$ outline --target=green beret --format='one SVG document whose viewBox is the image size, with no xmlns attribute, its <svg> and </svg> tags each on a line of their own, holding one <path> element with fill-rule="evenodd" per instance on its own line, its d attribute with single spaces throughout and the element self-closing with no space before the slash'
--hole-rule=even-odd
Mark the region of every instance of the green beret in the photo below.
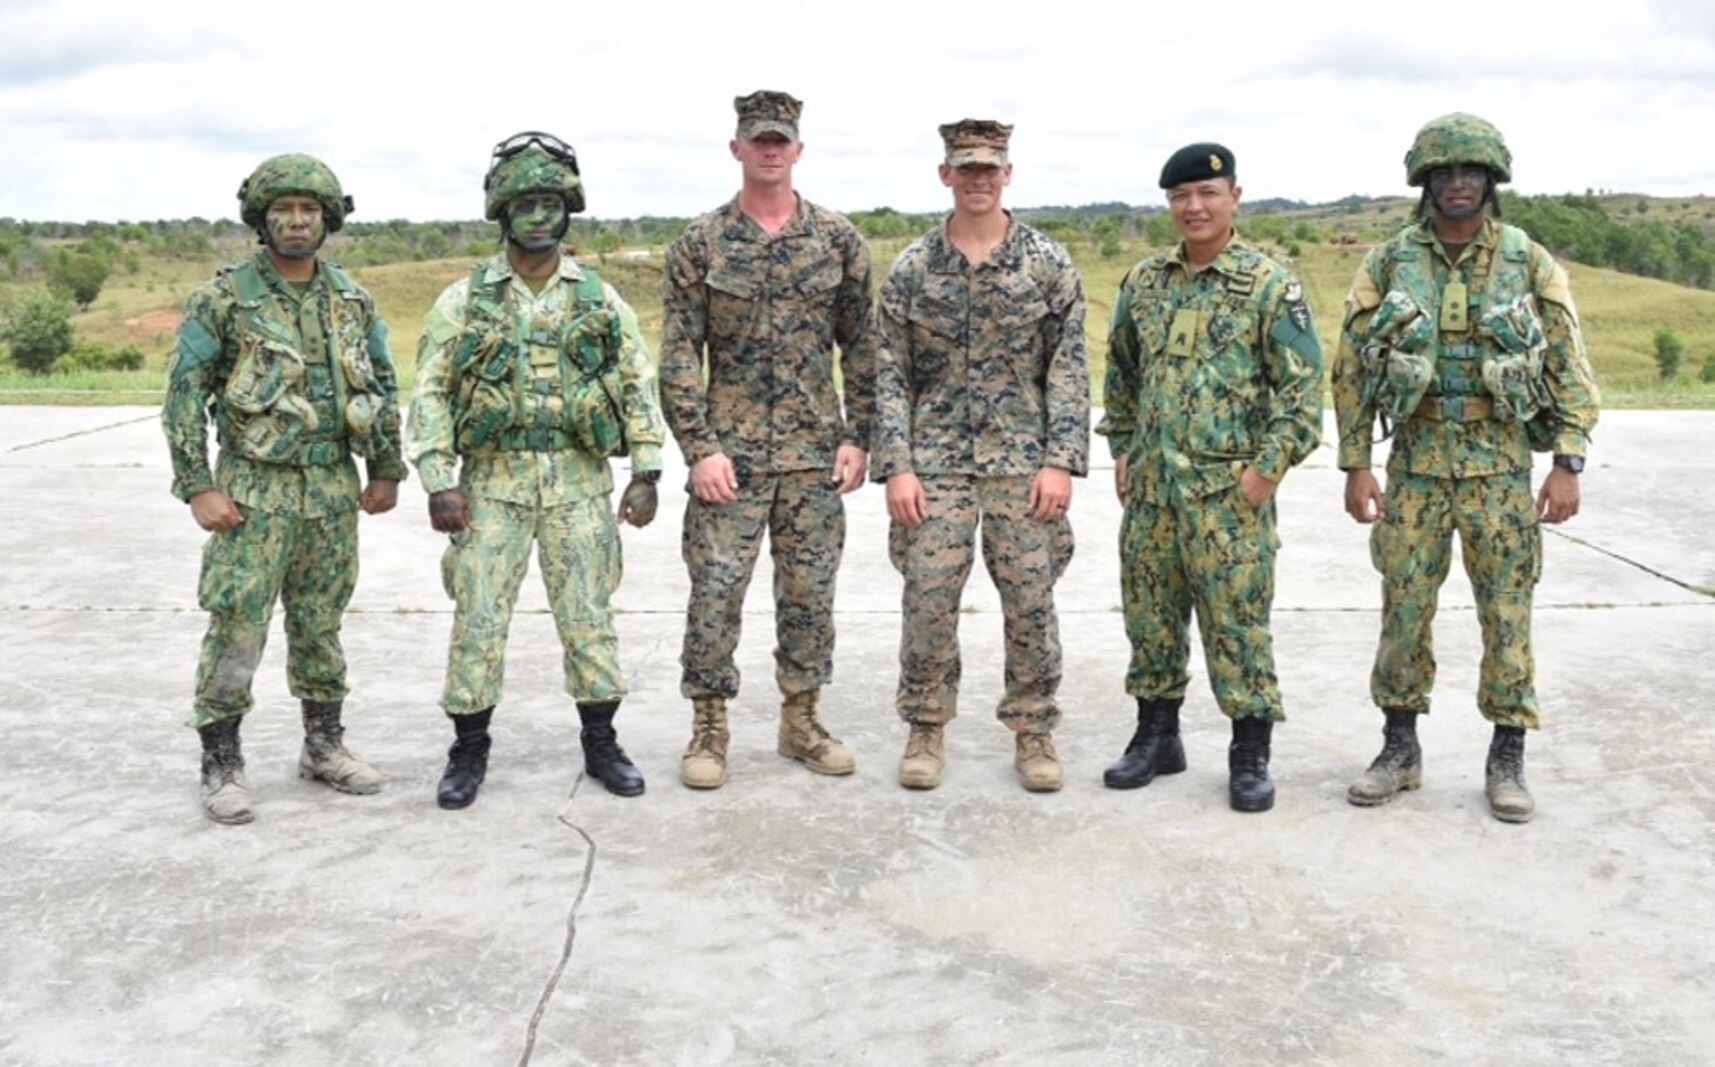
<svg viewBox="0 0 1715 1067">
<path fill-rule="evenodd" d="M 1218 143 L 1196 143 L 1181 148 L 1170 156 L 1162 170 L 1159 183 L 1161 188 L 1170 189 L 1183 183 L 1223 177 L 1236 180 L 1235 158 L 1230 150 Z"/>
</svg>

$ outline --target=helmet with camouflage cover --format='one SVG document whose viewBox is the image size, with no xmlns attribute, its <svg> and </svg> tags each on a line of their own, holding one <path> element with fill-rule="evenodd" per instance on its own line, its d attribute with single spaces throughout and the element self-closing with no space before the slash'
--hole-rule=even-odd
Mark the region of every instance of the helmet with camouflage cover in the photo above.
<svg viewBox="0 0 1715 1067">
<path fill-rule="evenodd" d="M 569 215 L 585 210 L 584 193 L 575 153 L 570 146 L 549 134 L 529 132 L 509 138 L 496 147 L 493 160 L 484 179 L 485 217 L 492 221 L 500 221 L 505 204 L 522 195 L 534 192 L 556 193 L 564 197 Z"/>
<path fill-rule="evenodd" d="M 340 230 L 346 216 L 354 209 L 354 200 L 344 193 L 336 176 L 324 163 L 308 155 L 294 153 L 274 156 L 262 162 L 242 184 L 238 193 L 243 223 L 254 230 L 263 227 L 268 208 L 279 196 L 311 196 L 321 204 L 326 230 L 330 233 Z"/>
<path fill-rule="evenodd" d="M 1420 129 L 1405 157 L 1409 186 L 1424 186 L 1429 171 L 1436 167 L 1457 164 L 1480 164 L 1488 168 L 1496 182 L 1510 181 L 1511 155 L 1499 130 L 1485 119 L 1466 113 L 1452 113 L 1432 120 Z"/>
</svg>

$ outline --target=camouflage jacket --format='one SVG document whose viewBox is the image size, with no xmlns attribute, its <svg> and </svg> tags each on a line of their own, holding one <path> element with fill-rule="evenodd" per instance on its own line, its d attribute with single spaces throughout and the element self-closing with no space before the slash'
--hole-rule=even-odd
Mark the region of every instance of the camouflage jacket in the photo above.
<svg viewBox="0 0 1715 1067">
<path fill-rule="evenodd" d="M 974 269 L 947 236 L 945 222 L 907 247 L 892 267 L 882 287 L 877 314 L 877 434 L 871 474 L 878 482 L 900 472 L 986 476 L 1025 475 L 1054 466 L 1080 476 L 1087 474 L 1090 409 L 1081 281 L 1065 249 L 1015 219 L 986 261 Z"/>
<path fill-rule="evenodd" d="M 445 289 L 427 315 L 417 357 L 416 378 L 406 429 L 406 451 L 428 493 L 460 488 L 468 494 L 521 503 L 564 504 L 611 491 L 613 483 L 606 457 L 573 445 L 545 450 L 487 450 L 464 456 L 461 469 L 455 438 L 461 412 L 461 381 L 453 366 L 454 350 L 466 329 L 473 276 L 466 276 Z M 604 281 L 605 304 L 619 316 L 621 338 L 619 357 L 622 412 L 632 471 L 661 470 L 665 428 L 658 403 L 655 373 L 633 309 Z M 583 271 L 570 255 L 562 255 L 557 272 L 539 294 L 517 281 L 503 252 L 488 260 L 473 274 L 488 283 L 504 280 L 504 307 L 512 315 L 516 342 L 531 352 L 545 348 L 551 365 L 558 368 L 558 345 L 537 345 L 538 337 L 559 339 L 562 322 L 575 311 L 574 292 Z"/>
<path fill-rule="evenodd" d="M 1428 313 L 1436 317 L 1449 283 L 1464 285 L 1469 303 L 1465 331 L 1437 331 L 1436 348 L 1442 357 L 1467 349 L 1480 354 L 1487 343 L 1478 334 L 1491 287 L 1529 292 L 1545 343 L 1542 372 L 1550 404 L 1530 426 L 1493 418 L 1408 417 L 1398 426 L 1388 460 L 1389 469 L 1440 476 L 1462 477 L 1529 470 L 1532 433 L 1555 453 L 1582 456 L 1598 416 L 1599 392 L 1583 343 L 1566 273 L 1538 243 L 1522 241 L 1516 259 L 1502 253 L 1503 227 L 1490 218 L 1455 262 L 1449 262 L 1428 221 L 1416 223 L 1370 251 L 1354 278 L 1346 303 L 1343 330 L 1331 380 L 1339 435 L 1338 466 L 1345 470 L 1369 468 L 1376 421 L 1374 402 L 1366 402 L 1364 374 L 1359 355 L 1369 320 L 1390 289 L 1432 289 Z M 1439 358 L 1432 398 L 1454 387 L 1447 379 L 1452 359 Z"/>
<path fill-rule="evenodd" d="M 1165 503 L 1173 492 L 1194 499 L 1233 487 L 1237 468 L 1247 464 L 1275 482 L 1315 449 L 1321 434 L 1321 352 L 1301 286 L 1286 269 L 1235 237 L 1206 269 L 1189 272 L 1183 242 L 1174 252 L 1149 257 L 1130 270 L 1120 284 L 1111 324 L 1105 387 L 1105 417 L 1096 431 L 1107 435 L 1113 456 L 1128 455 L 1128 492 L 1141 492 L 1148 503 Z"/>
<path fill-rule="evenodd" d="M 868 450 L 874 413 L 874 348 L 871 330 L 869 253 L 864 239 L 844 217 L 800 198 L 797 211 L 778 234 L 769 234 L 743 214 L 736 199 L 693 222 L 666 254 L 661 372 L 665 414 L 689 465 L 723 451 L 741 473 L 832 469 L 836 447 L 844 443 Z M 843 414 L 834 374 L 837 343 L 846 404 Z"/>
<path fill-rule="evenodd" d="M 216 487 L 239 503 L 266 511 L 321 515 L 356 509 L 360 487 L 350 452 L 363 452 L 371 479 L 402 480 L 408 473 L 402 456 L 396 378 L 387 343 L 387 331 L 370 297 L 334 264 L 322 262 L 308 285 L 300 287 L 283 280 L 264 251 L 250 261 L 226 267 L 188 296 L 174 347 L 162 417 L 174 474 L 172 492 L 183 501 Z M 221 447 L 219 471 L 210 471 L 207 428 L 212 418 Z M 362 418 L 361 433 L 350 424 L 353 417 Z"/>
</svg>

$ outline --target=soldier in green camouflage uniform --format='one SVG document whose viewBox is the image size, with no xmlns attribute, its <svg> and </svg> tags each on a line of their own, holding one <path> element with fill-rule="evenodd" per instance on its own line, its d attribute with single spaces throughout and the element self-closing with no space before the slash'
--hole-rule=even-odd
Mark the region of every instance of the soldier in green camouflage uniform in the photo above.
<svg viewBox="0 0 1715 1067">
<path fill-rule="evenodd" d="M 1137 701 L 1138 726 L 1123 756 L 1106 770 L 1104 781 L 1112 788 L 1136 788 L 1186 767 L 1178 718 L 1188 681 L 1188 625 L 1194 610 L 1217 703 L 1232 722 L 1229 799 L 1236 811 L 1263 811 L 1273 807 L 1274 787 L 1268 775 L 1272 725 L 1284 717 L 1273 661 L 1270 615 L 1277 536 L 1273 493 L 1289 469 L 1311 454 L 1319 441 L 1321 400 L 1320 350 L 1300 284 L 1284 267 L 1238 239 L 1231 226 L 1241 195 L 1231 152 L 1218 144 L 1190 144 L 1170 157 L 1159 180 L 1182 241 L 1174 251 L 1144 259 L 1124 277 L 1115 303 L 1105 386 L 1106 417 L 1097 431 L 1108 435 L 1124 512 L 1120 537 L 1125 616 L 1132 652 L 1125 688 Z"/>
<path fill-rule="evenodd" d="M 1053 589 L 1074 551 L 1067 515 L 1074 477 L 1087 475 L 1090 406 L 1081 281 L 1065 249 L 1007 213 L 1001 202 L 1011 174 L 1008 149 L 1012 127 L 992 121 L 968 119 L 939 127 L 946 151 L 939 178 L 953 193 L 954 209 L 943 223 L 908 246 L 888 273 L 878 304 L 876 480 L 887 483 L 891 559 L 905 579 L 897 710 L 911 729 L 899 770 L 900 783 L 913 789 L 937 786 L 944 764 L 944 725 L 956 715 L 961 668 L 958 631 L 961 594 L 973 565 L 979 525 L 984 563 L 1001 596 L 1005 640 L 1005 691 L 996 712 L 1015 733 L 1015 766 L 1026 790 L 1056 791 L 1063 777 L 1051 733 L 1061 716 L 1055 699 L 1063 665 Z"/>
<path fill-rule="evenodd" d="M 188 297 L 173 353 L 162 417 L 174 471 L 173 491 L 211 535 L 204 547 L 198 601 L 211 615 L 197 670 L 193 724 L 201 734 L 203 799 L 207 817 L 222 823 L 247 823 L 253 816 L 239 740 L 239 721 L 252 707 L 251 688 L 276 600 L 284 604 L 289 690 L 301 703 L 306 735 L 299 772 L 349 793 L 374 793 L 383 777 L 343 747 L 341 713 L 348 686 L 339 628 L 358 575 L 357 512 L 380 513 L 392 509 L 403 476 L 395 377 L 383 324 L 369 295 L 336 265 L 315 256 L 326 235 L 339 229 L 353 206 L 328 167 L 307 155 L 282 155 L 264 161 L 239 188 L 242 220 L 257 232 L 264 248 L 249 260 L 227 267 Z M 212 418 L 220 445 L 217 464 L 210 470 L 206 428 Z M 361 487 L 352 454 L 366 457 L 369 483 Z"/>
<path fill-rule="evenodd" d="M 1495 728 L 1486 768 L 1486 793 L 1493 815 L 1505 821 L 1526 822 L 1535 809 L 1523 775 L 1523 731 L 1539 726 L 1530 640 L 1531 601 L 1542 567 L 1540 522 L 1560 523 L 1576 514 L 1580 500 L 1578 479 L 1600 401 L 1564 270 L 1522 231 L 1486 216 L 1499 213 L 1496 184 L 1510 180 L 1510 155 L 1497 129 L 1477 116 L 1452 113 L 1422 127 L 1406 157 L 1408 183 L 1424 188 L 1419 221 L 1370 251 L 1352 282 L 1333 381 L 1347 511 L 1359 523 L 1373 524 L 1370 557 L 1383 579 L 1383 626 L 1370 691 L 1386 717 L 1383 751 L 1347 793 L 1352 804 L 1375 806 L 1421 784 L 1421 754 L 1415 731 L 1416 716 L 1427 713 L 1435 669 L 1431 635 L 1439 588 L 1449 572 L 1455 530 L 1477 605 L 1484 645 L 1477 706 Z M 1392 437 L 1385 497 L 1369 467 L 1377 420 Z M 1531 449 L 1553 452 L 1553 467 L 1534 499 L 1530 487 Z"/>
<path fill-rule="evenodd" d="M 834 589 L 845 533 L 843 495 L 863 485 L 874 403 L 868 248 L 847 219 L 797 196 L 790 174 L 804 147 L 797 138 L 801 103 L 786 93 L 761 91 L 734 100 L 739 122 L 730 150 L 742 167 L 742 189 L 730 203 L 693 221 L 666 255 L 661 370 L 664 409 L 691 471 L 682 549 L 692 586 L 681 660 L 683 693 L 693 703 L 693 735 L 681 766 L 681 780 L 692 788 L 716 788 L 726 780 L 727 702 L 739 692 L 740 676 L 732 658 L 740 636 L 743 601 L 766 530 L 775 571 L 776 681 L 784 698 L 777 740 L 778 752 L 821 774 L 849 775 L 856 764 L 848 749 L 828 734 L 817 714 L 819 690 L 832 679 Z M 843 413 L 836 378 L 836 344 L 847 405 Z"/>
<path fill-rule="evenodd" d="M 586 773 L 618 796 L 637 796 L 646 789 L 643 777 L 618 744 L 613 722 L 625 690 L 610 602 L 623 573 L 608 457 L 630 454 L 631 478 L 618 506 L 617 519 L 642 528 L 655 516 L 664 435 L 654 372 L 634 313 L 613 288 L 560 248 L 572 214 L 584 210 L 585 197 L 577 160 L 570 146 L 548 134 L 528 131 L 498 144 L 484 183 L 487 218 L 501 224 L 506 248 L 445 290 L 426 317 L 407 429 L 407 449 L 429 494 L 430 524 L 451 537 L 442 562 L 443 584 L 456 605 L 441 707 L 452 720 L 456 736 L 436 797 L 444 809 L 472 804 L 486 775 L 491 716 L 502 695 L 505 647 L 511 618 L 534 544 L 562 648 L 566 690 L 578 704 Z"/>
</svg>

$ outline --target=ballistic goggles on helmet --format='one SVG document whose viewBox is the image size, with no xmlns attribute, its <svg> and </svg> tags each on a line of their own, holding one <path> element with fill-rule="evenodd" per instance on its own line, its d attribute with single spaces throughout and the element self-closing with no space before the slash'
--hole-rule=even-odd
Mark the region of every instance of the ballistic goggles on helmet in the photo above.
<svg viewBox="0 0 1715 1067">
<path fill-rule="evenodd" d="M 491 166 L 520 154 L 533 145 L 537 146 L 555 160 L 566 165 L 574 175 L 581 176 L 575 152 L 571 146 L 549 133 L 538 131 L 526 131 L 514 135 L 497 144 L 493 149 Z"/>
</svg>

